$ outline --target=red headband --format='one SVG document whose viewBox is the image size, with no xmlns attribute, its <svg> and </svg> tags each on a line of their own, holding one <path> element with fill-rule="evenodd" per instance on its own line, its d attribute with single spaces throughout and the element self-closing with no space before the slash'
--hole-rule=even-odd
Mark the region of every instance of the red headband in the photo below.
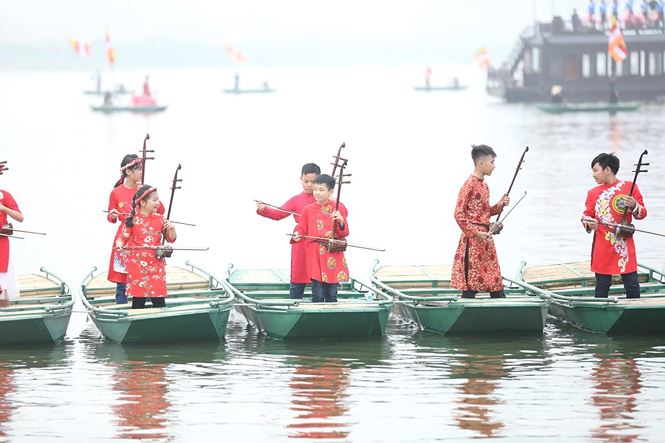
<svg viewBox="0 0 665 443">
<path fill-rule="evenodd" d="M 150 187 L 143 193 L 137 201 L 139 201 L 145 199 L 150 193 L 155 191 L 157 190 L 156 187 Z"/>
<path fill-rule="evenodd" d="M 121 167 L 120 170 L 122 172 L 142 162 L 142 158 L 138 158 L 131 161 L 127 164 Z"/>
</svg>

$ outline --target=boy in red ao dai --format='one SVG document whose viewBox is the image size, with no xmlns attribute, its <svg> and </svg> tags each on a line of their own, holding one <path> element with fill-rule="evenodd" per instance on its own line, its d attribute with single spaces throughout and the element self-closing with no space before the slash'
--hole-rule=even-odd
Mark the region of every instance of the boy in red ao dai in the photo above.
<svg viewBox="0 0 665 443">
<path fill-rule="evenodd" d="M 314 180 L 313 195 L 316 202 L 308 205 L 303 209 L 301 218 L 295 232 L 294 241 L 302 241 L 302 236 L 309 236 L 340 239 L 348 236 L 347 209 L 340 201 L 338 210 L 334 210 L 336 202 L 330 200 L 335 186 L 335 180 L 327 174 L 321 174 Z M 306 243 L 308 273 L 312 284 L 312 302 L 337 302 L 337 295 L 338 283 L 349 281 L 349 272 L 343 252 L 329 252 L 325 245 L 311 239 L 303 239 Z"/>
</svg>

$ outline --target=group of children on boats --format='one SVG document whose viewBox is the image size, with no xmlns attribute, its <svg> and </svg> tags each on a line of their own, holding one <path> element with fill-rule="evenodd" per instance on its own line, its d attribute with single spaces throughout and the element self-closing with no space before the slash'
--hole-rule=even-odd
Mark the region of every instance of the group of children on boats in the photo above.
<svg viewBox="0 0 665 443">
<path fill-rule="evenodd" d="M 149 297 L 153 307 L 164 307 L 167 293 L 164 257 L 158 253 L 165 241 L 174 242 L 177 236 L 174 225 L 163 216 L 165 211 L 155 187 L 143 183 L 143 160 L 132 153 L 123 158 L 120 169 L 121 177 L 110 194 L 107 220 L 119 224 L 114 238 L 107 279 L 116 284 L 116 304 L 127 304 L 127 296 L 132 296 L 132 308 L 143 308 Z M 345 239 L 349 234 L 348 213 L 346 207 L 332 198 L 337 181 L 331 175 L 323 174 L 317 164 L 309 163 L 302 167 L 300 178 L 303 191 L 278 208 L 258 201 L 256 214 L 278 221 L 293 214 L 296 223 L 291 240 L 291 257 L 290 298 L 302 299 L 307 285 L 311 285 L 312 302 L 336 302 L 338 285 L 349 280 L 349 272 L 343 248 L 334 248 L 326 239 Z M 620 163 L 616 155 L 601 153 L 591 161 L 592 176 L 598 185 L 588 191 L 581 223 L 588 232 L 593 232 L 591 270 L 596 276 L 595 297 L 607 297 L 613 275 L 621 275 L 627 298 L 640 298 L 635 247 L 632 235 L 616 228 L 645 217 L 647 213 L 641 193 L 635 183 L 617 179 Z M 462 232 L 453 260 L 451 286 L 462 291 L 462 298 L 474 298 L 478 292 L 489 293 L 491 298 L 504 298 L 503 281 L 493 237 L 500 231 L 501 225 L 489 221 L 491 216 L 499 214 L 511 201 L 506 193 L 491 207 L 489 203 L 489 189 L 484 179 L 494 172 L 496 153 L 489 145 L 474 145 L 470 153 L 475 169 L 461 187 L 453 215 Z M 10 192 L 0 189 L 0 226 L 4 227 L 0 239 L 0 299 L 7 301 L 19 297 L 19 290 L 10 255 L 9 235 L 9 218 L 22 223 L 24 217 Z"/>
</svg>

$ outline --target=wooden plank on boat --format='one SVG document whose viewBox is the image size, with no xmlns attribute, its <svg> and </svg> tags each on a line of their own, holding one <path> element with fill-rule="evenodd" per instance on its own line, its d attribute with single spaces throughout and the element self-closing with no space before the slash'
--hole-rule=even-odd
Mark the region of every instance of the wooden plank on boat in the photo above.
<svg viewBox="0 0 665 443">
<path fill-rule="evenodd" d="M 398 289 L 406 288 L 429 287 L 435 286 L 440 287 L 449 287 L 449 283 L 451 278 L 451 265 L 389 265 L 380 267 L 374 275 L 383 282 Z"/>
<path fill-rule="evenodd" d="M 53 296 L 57 296 L 61 294 L 61 287 L 59 284 L 43 275 L 35 274 L 23 274 L 18 276 L 18 283 L 20 291 L 20 296 L 23 297 L 40 296 L 40 297 L 52 295 Z"/>
<path fill-rule="evenodd" d="M 195 289 L 205 289 L 209 287 L 209 283 L 208 279 L 187 269 L 176 266 L 167 266 L 166 270 L 167 288 L 169 292 L 171 291 Z M 106 295 L 115 294 L 116 284 L 107 280 L 107 276 L 106 272 L 102 272 L 91 279 L 86 286 L 86 291 L 89 296 Z"/>
<path fill-rule="evenodd" d="M 583 286 L 595 286 L 595 274 L 591 270 L 591 266 L 590 261 L 578 261 L 580 262 L 563 263 L 539 266 L 533 266 L 526 268 L 522 277 L 524 281 L 545 288 L 571 288 Z M 639 281 L 642 283 L 648 281 L 648 273 L 638 270 Z M 622 282 L 620 276 L 614 276 L 613 280 L 613 284 Z"/>
</svg>

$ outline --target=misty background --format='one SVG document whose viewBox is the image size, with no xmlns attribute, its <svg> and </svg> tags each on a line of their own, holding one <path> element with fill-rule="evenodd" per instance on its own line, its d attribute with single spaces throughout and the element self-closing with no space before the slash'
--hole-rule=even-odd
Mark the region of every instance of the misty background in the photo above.
<svg viewBox="0 0 665 443">
<path fill-rule="evenodd" d="M 493 64 L 500 64 L 514 46 L 521 31 L 536 20 L 549 21 L 553 15 L 562 15 L 567 21 L 574 7 L 582 17 L 586 14 L 587 1 L 579 0 L 408 0 L 339 0 L 334 2 L 315 0 L 247 0 L 237 1 L 119 0 L 111 1 L 62 0 L 57 2 L 45 0 L 0 0 L 0 70 L 48 70 L 101 69 L 106 67 L 104 35 L 107 30 L 117 57 L 115 69 L 223 67 L 234 65 L 225 55 L 224 46 L 229 45 L 243 52 L 249 66 L 312 66 L 370 64 L 412 64 L 471 63 L 475 52 L 481 47 L 486 47 Z M 90 57 L 77 56 L 68 42 L 73 38 L 89 43 L 93 49 Z"/>
</svg>

